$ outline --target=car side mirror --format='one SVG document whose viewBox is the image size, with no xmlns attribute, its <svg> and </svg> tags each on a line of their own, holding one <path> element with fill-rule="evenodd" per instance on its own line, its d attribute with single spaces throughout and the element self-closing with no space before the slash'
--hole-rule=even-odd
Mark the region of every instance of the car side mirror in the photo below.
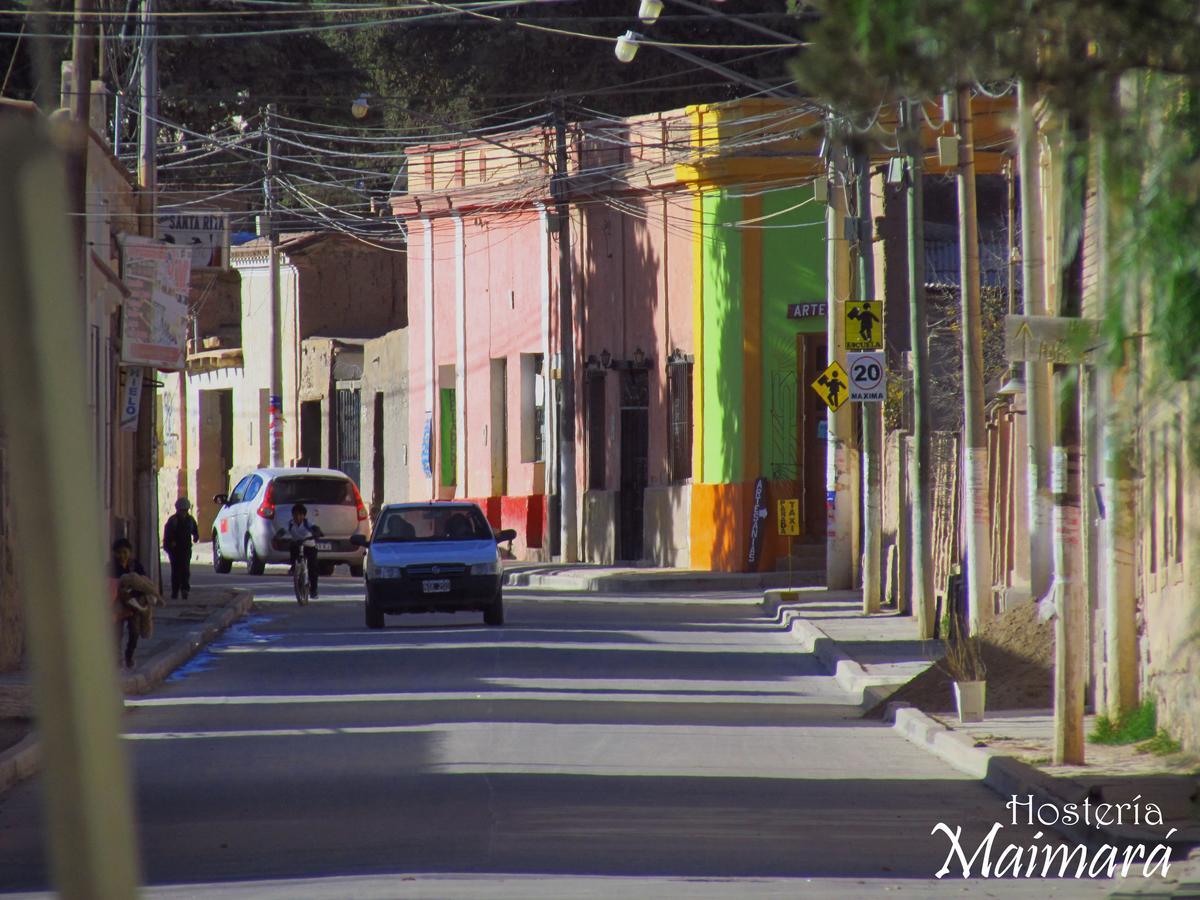
<svg viewBox="0 0 1200 900">
<path fill-rule="evenodd" d="M 349 539 L 351 545 L 358 547 L 368 547 L 370 543 L 369 539 L 365 536 L 361 534 L 352 534 Z"/>
<path fill-rule="evenodd" d="M 226 494 L 218 494 L 213 497 L 214 502 L 220 505 L 226 505 L 228 498 Z"/>
<path fill-rule="evenodd" d="M 517 533 L 515 529 L 504 529 L 496 534 L 496 542 L 499 543 L 509 542 L 516 539 Z"/>
</svg>

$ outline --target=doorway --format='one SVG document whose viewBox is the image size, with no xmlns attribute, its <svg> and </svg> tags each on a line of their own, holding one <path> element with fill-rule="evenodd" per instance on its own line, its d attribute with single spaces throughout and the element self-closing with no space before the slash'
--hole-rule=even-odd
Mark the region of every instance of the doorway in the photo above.
<svg viewBox="0 0 1200 900">
<path fill-rule="evenodd" d="M 816 392 L 809 387 L 828 365 L 826 334 L 797 334 L 797 372 L 799 383 L 797 393 L 797 437 L 796 446 L 804 537 L 809 541 L 823 537 L 826 527 L 826 462 L 827 408 Z"/>
<path fill-rule="evenodd" d="M 336 387 L 335 396 L 336 458 L 333 466 L 349 476 L 357 485 L 360 480 L 361 471 L 360 460 L 360 439 L 361 423 L 360 388 L 347 385 Z"/>
<path fill-rule="evenodd" d="M 320 467 L 322 463 L 322 424 L 321 401 L 302 401 L 300 410 L 301 422 L 301 452 L 299 464 L 305 467 Z"/>
<path fill-rule="evenodd" d="M 621 414 L 620 451 L 619 529 L 618 542 L 620 559 L 626 561 L 640 561 L 643 557 L 644 519 L 644 492 L 648 479 L 648 436 L 649 410 L 648 369 L 630 369 L 622 371 L 620 381 L 620 410 Z"/>
<path fill-rule="evenodd" d="M 200 427 L 196 484 L 196 517 L 202 537 L 207 538 L 219 506 L 211 499 L 216 495 L 228 492 L 230 471 L 233 464 L 233 391 L 229 389 L 199 391 L 199 411 Z"/>
<path fill-rule="evenodd" d="M 491 462 L 491 496 L 503 496 L 507 494 L 508 487 L 507 476 L 508 441 L 507 428 L 507 358 L 497 358 L 490 360 L 491 402 L 490 414 L 491 420 L 489 437 Z"/>
<path fill-rule="evenodd" d="M 372 511 L 378 511 L 385 502 L 385 474 L 386 470 L 384 458 L 385 435 L 384 410 L 384 394 L 381 390 L 374 393 L 373 407 L 372 470 L 373 477 L 372 484 Z"/>
</svg>

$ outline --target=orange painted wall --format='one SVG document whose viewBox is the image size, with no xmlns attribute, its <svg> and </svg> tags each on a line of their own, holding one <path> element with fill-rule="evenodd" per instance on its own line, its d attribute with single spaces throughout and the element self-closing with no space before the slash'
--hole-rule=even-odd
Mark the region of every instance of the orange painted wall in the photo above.
<svg viewBox="0 0 1200 900">
<path fill-rule="evenodd" d="M 691 567 L 695 569 L 734 572 L 752 571 L 747 562 L 749 534 L 754 493 L 754 481 L 726 484 L 694 483 L 692 487 L 690 532 L 691 540 Z M 765 501 L 768 510 L 761 553 L 755 571 L 775 571 L 777 560 L 787 557 L 788 537 L 779 535 L 775 516 L 778 500 L 798 497 L 798 486 L 795 481 L 767 481 Z M 796 541 L 805 539 L 802 534 Z"/>
</svg>

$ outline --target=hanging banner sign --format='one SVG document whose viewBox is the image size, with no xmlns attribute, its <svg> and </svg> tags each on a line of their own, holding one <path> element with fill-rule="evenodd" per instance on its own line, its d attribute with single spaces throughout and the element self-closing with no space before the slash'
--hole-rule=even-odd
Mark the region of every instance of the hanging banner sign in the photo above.
<svg viewBox="0 0 1200 900">
<path fill-rule="evenodd" d="M 882 302 L 875 300 L 851 301 L 846 303 L 844 324 L 845 346 L 848 351 L 882 350 Z"/>
<path fill-rule="evenodd" d="M 126 235 L 121 237 L 122 259 L 122 280 L 130 293 L 122 303 L 121 330 L 121 362 L 151 367 L 166 371 L 178 371 L 184 369 L 188 297 L 190 288 L 191 251 L 147 238 Z"/>
<path fill-rule="evenodd" d="M 158 232 L 163 242 L 188 250 L 192 269 L 215 268 L 228 268 L 229 244 L 227 215 L 223 213 L 174 209 L 163 209 L 158 218 Z"/>
<path fill-rule="evenodd" d="M 766 479 L 760 477 L 756 480 L 754 490 L 754 497 L 748 546 L 747 562 L 752 569 L 756 566 L 761 555 L 764 536 L 763 520 L 767 517 L 768 511 L 765 500 Z"/>
<path fill-rule="evenodd" d="M 883 402 L 886 391 L 886 371 L 884 361 L 884 354 L 881 350 L 869 352 L 847 352 L 847 365 L 849 377 L 849 399 L 853 402 Z"/>
<path fill-rule="evenodd" d="M 125 370 L 125 382 L 122 394 L 122 401 L 120 413 L 120 431 L 137 431 L 143 385 L 143 371 L 141 367 L 130 367 Z"/>
</svg>

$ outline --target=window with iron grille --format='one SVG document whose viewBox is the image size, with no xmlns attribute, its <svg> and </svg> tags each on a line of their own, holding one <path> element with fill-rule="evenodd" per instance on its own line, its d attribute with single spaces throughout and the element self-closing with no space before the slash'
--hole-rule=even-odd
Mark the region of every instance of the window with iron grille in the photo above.
<svg viewBox="0 0 1200 900">
<path fill-rule="evenodd" d="M 545 458 L 545 433 L 547 383 L 545 375 L 545 361 L 542 354 L 520 354 L 521 402 L 521 458 L 523 462 L 543 462 Z"/>
<path fill-rule="evenodd" d="M 693 414 L 693 402 L 692 385 L 693 363 L 685 360 L 670 362 L 667 367 L 668 379 L 668 407 L 669 421 L 668 425 L 669 481 L 682 482 L 692 478 Z"/>
</svg>

